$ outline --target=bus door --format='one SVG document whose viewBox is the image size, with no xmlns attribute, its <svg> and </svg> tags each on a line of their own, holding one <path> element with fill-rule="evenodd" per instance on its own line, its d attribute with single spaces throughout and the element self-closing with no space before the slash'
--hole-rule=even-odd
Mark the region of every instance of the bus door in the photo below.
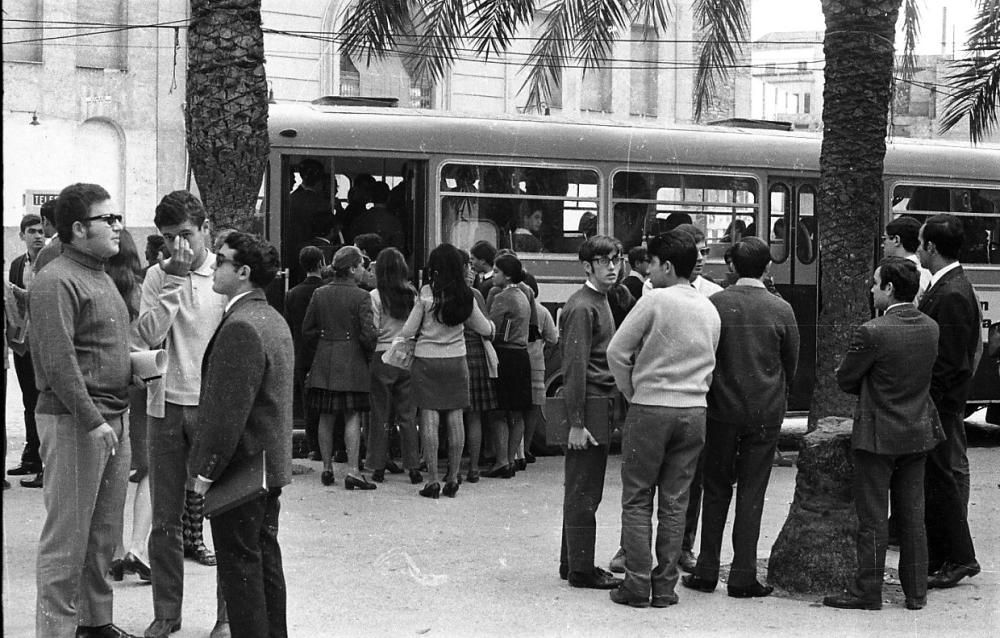
<svg viewBox="0 0 1000 638">
<path fill-rule="evenodd" d="M 772 255 L 771 271 L 777 291 L 793 306 L 800 332 L 800 351 L 798 369 L 789 400 L 789 410 L 804 411 L 809 409 L 815 381 L 816 327 L 818 311 L 818 245 L 815 212 L 817 180 L 771 176 L 768 186 L 768 208 L 765 214 L 767 223 L 757 234 L 769 242 Z"/>
</svg>

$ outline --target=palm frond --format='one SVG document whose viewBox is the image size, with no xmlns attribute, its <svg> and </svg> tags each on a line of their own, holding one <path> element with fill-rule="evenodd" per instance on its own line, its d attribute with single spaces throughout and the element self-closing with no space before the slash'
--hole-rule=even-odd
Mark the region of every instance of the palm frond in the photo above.
<svg viewBox="0 0 1000 638">
<path fill-rule="evenodd" d="M 905 81 L 913 78 L 916 69 L 915 46 L 920 33 L 920 13 L 919 0 L 905 0 L 903 10 L 903 22 L 904 42 L 900 72 L 901 77 Z"/>
<path fill-rule="evenodd" d="M 507 50 L 515 33 L 523 26 L 530 25 L 534 17 L 535 5 L 534 0 L 472 0 L 469 15 L 471 24 L 470 35 L 473 47 L 478 55 L 483 55 L 488 58 L 491 53 L 497 55 Z"/>
<path fill-rule="evenodd" d="M 583 64 L 585 74 L 588 69 L 596 68 L 611 58 L 613 45 L 618 36 L 631 25 L 626 5 L 621 0 L 579 0 L 577 11 L 581 19 L 575 24 L 574 37 L 577 42 L 576 55 Z"/>
<path fill-rule="evenodd" d="M 397 37 L 407 32 L 410 21 L 407 0 L 357 0 L 357 2 L 345 4 L 341 30 L 343 41 L 342 47 L 345 52 L 356 54 L 364 54 L 370 63 L 372 57 L 380 59 L 395 47 Z"/>
<path fill-rule="evenodd" d="M 466 30 L 466 16 L 464 0 L 425 0 L 422 5 L 422 14 L 413 21 L 417 34 L 417 43 L 415 71 L 418 77 L 429 77 L 437 81 L 443 76 L 445 71 L 455 60 L 462 45 L 462 39 Z"/>
<path fill-rule="evenodd" d="M 711 100 L 717 95 L 719 83 L 728 75 L 727 69 L 736 63 L 736 51 L 741 48 L 740 42 L 746 39 L 749 32 L 749 19 L 745 0 L 696 0 L 694 10 L 696 28 L 702 35 L 702 41 L 695 81 L 695 103 L 694 120 L 699 120 L 707 109 Z"/>
<path fill-rule="evenodd" d="M 974 22 L 969 31 L 967 48 L 975 57 L 955 61 L 951 63 L 951 71 L 944 80 L 949 92 L 939 126 L 940 133 L 948 131 L 968 115 L 970 140 L 975 144 L 988 136 L 997 126 L 997 109 L 1000 102 L 1000 0 L 980 0 Z"/>
<path fill-rule="evenodd" d="M 537 109 L 544 103 L 549 103 L 553 90 L 560 89 L 560 77 L 558 72 L 572 57 L 573 26 L 578 20 L 576 0 L 559 0 L 548 7 L 549 11 L 541 26 L 541 32 L 524 64 L 528 74 L 521 88 L 528 91 L 526 110 Z"/>
<path fill-rule="evenodd" d="M 666 30 L 673 16 L 674 10 L 670 0 L 632 0 L 628 11 L 629 15 L 636 17 L 643 26 L 643 37 L 646 37 L 647 30 L 652 30 L 656 32 L 662 32 Z"/>
</svg>

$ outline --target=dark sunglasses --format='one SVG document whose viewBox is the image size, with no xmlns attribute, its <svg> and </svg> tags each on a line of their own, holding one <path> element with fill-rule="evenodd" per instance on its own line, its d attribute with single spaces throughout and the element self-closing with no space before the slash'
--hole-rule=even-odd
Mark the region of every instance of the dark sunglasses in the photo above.
<svg viewBox="0 0 1000 638">
<path fill-rule="evenodd" d="M 123 220 L 123 216 L 119 214 L 106 214 L 102 215 L 84 218 L 85 219 L 81 221 L 95 221 L 100 220 L 106 222 L 110 227 L 116 224 L 121 224 Z"/>
</svg>

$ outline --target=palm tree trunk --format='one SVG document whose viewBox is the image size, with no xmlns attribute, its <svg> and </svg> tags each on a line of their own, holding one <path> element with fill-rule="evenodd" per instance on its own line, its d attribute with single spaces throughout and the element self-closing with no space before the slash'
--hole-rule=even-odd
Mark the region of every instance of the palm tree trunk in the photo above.
<svg viewBox="0 0 1000 638">
<path fill-rule="evenodd" d="M 260 232 L 263 225 L 256 213 L 256 206 L 266 164 L 269 146 L 267 128 L 268 91 L 264 72 L 264 53 L 259 0 L 191 0 L 191 22 L 188 34 L 187 100 L 185 117 L 188 149 L 193 174 L 203 201 L 215 228 L 229 227 L 240 230 Z"/>
<path fill-rule="evenodd" d="M 825 52 L 824 128 L 817 219 L 821 229 L 820 294 L 817 353 L 817 381 L 809 417 L 811 430 L 822 420 L 822 427 L 807 436 L 800 454 L 795 494 L 788 517 L 772 549 L 768 569 L 768 582 L 790 590 L 814 593 L 838 591 L 845 586 L 856 570 L 856 522 L 850 488 L 853 470 L 849 422 L 830 417 L 851 417 L 856 398 L 839 390 L 834 373 L 846 350 L 854 327 L 870 318 L 869 291 L 882 208 L 882 178 L 888 110 L 893 76 L 895 24 L 902 0 L 821 0 L 826 21 Z"/>
</svg>

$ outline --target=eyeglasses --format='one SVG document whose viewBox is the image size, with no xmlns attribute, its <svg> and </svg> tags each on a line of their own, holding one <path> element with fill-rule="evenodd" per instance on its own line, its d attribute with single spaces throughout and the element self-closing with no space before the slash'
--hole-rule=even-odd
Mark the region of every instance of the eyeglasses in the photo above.
<svg viewBox="0 0 1000 638">
<path fill-rule="evenodd" d="M 711 249 L 707 247 L 703 248 L 697 250 L 702 257 L 706 257 L 710 255 Z"/>
<path fill-rule="evenodd" d="M 235 268 L 239 268 L 243 265 L 231 258 L 227 257 L 221 253 L 216 253 L 216 266 L 217 268 L 227 263 L 232 263 Z"/>
<path fill-rule="evenodd" d="M 622 260 L 622 256 L 615 256 L 611 257 L 603 256 L 599 256 L 591 260 L 592 262 L 604 267 L 612 266 L 617 267 L 621 264 Z"/>
<path fill-rule="evenodd" d="M 110 226 L 117 224 L 121 224 L 123 220 L 123 216 L 119 214 L 106 214 L 102 215 L 84 218 L 82 221 L 95 221 L 100 220 L 106 222 Z"/>
</svg>

